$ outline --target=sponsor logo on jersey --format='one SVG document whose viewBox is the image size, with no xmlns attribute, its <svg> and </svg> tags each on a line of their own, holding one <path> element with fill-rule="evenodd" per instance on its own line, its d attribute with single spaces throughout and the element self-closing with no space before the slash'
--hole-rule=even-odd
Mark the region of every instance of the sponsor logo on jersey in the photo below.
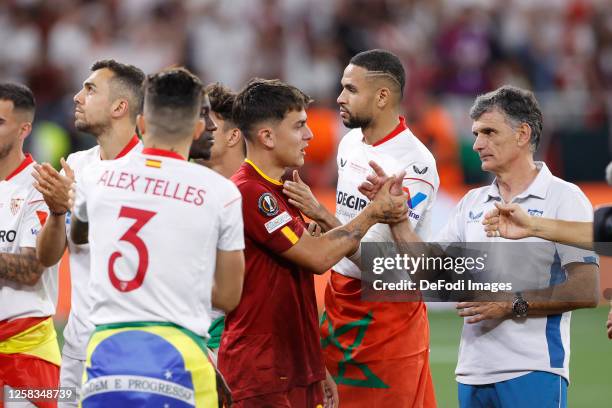
<svg viewBox="0 0 612 408">
<path fill-rule="evenodd" d="M 264 215 L 269 216 L 275 216 L 279 212 L 279 208 L 278 203 L 274 196 L 269 193 L 263 193 L 258 200 L 258 208 Z"/>
<path fill-rule="evenodd" d="M 337 204 L 359 211 L 361 211 L 367 204 L 367 200 L 343 192 L 338 190 L 337 197 Z"/>
<path fill-rule="evenodd" d="M 409 197 L 407 201 L 409 208 L 414 209 L 421 203 L 427 199 L 427 195 L 421 192 L 417 193 L 414 197 L 411 197 L 410 193 L 408 188 L 404 187 L 403 186 L 403 191 L 407 193 Z"/>
<path fill-rule="evenodd" d="M 427 166 L 421 169 L 420 169 L 415 165 L 413 165 L 413 168 L 414 172 L 421 175 L 426 173 L 428 171 L 428 167 Z"/>
<path fill-rule="evenodd" d="M 418 221 L 420 219 L 420 215 L 417 213 L 411 210 L 410 210 L 407 217 L 412 218 Z"/>
<path fill-rule="evenodd" d="M 543 210 L 532 209 L 528 209 L 528 214 L 532 216 L 534 216 L 541 217 L 543 214 Z"/>
<path fill-rule="evenodd" d="M 24 199 L 18 198 L 12 198 L 10 202 L 10 210 L 12 214 L 13 215 L 17 215 L 24 201 Z"/>
<path fill-rule="evenodd" d="M 482 211 L 478 213 L 474 213 L 474 212 L 470 210 L 468 215 L 469 219 L 468 223 L 469 222 L 477 222 L 482 216 L 484 212 L 485 211 Z"/>
<path fill-rule="evenodd" d="M 44 226 L 48 217 L 48 213 L 44 211 L 41 211 L 37 210 L 36 213 L 37 216 L 42 227 L 43 226 Z"/>
<path fill-rule="evenodd" d="M 291 221 L 291 217 L 287 211 L 285 211 L 280 214 L 271 220 L 265 223 L 264 225 L 269 234 L 277 230 L 286 224 Z"/>
<path fill-rule="evenodd" d="M 410 210 L 408 212 L 408 218 L 411 218 L 417 221 L 420 219 L 421 215 L 413 210 L 420 204 L 427 199 L 427 195 L 419 191 L 414 197 L 412 197 L 408 188 L 406 187 L 402 187 L 403 191 L 408 194 L 407 204 Z"/>
<path fill-rule="evenodd" d="M 0 230 L 0 242 L 7 242 L 11 243 L 15 241 L 16 235 L 16 231 L 12 230 Z"/>
</svg>

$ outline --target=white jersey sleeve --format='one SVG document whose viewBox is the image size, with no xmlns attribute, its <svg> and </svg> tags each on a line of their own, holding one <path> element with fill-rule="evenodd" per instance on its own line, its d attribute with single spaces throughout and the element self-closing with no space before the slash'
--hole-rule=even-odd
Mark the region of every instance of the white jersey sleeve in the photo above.
<svg viewBox="0 0 612 408">
<path fill-rule="evenodd" d="M 22 248 L 35 248 L 37 236 L 45 222 L 49 214 L 49 210 L 45 202 L 40 193 L 37 192 L 32 195 L 30 200 L 25 206 L 22 224 L 19 234 L 19 242 L 18 246 Z"/>
<path fill-rule="evenodd" d="M 409 164 L 405 170 L 406 174 L 402 183 L 404 192 L 408 193 L 408 204 L 409 210 L 408 217 L 412 225 L 413 229 L 417 229 L 421 220 L 430 212 L 434 202 L 439 184 L 439 180 L 435 166 L 430 163 L 416 161 Z"/>
<path fill-rule="evenodd" d="M 76 174 L 75 193 L 75 199 L 73 208 L 72 215 L 82 222 L 88 222 L 87 208 L 86 195 L 87 183 L 85 180 L 84 175 L 85 171 L 77 175 Z"/>
<path fill-rule="evenodd" d="M 226 195 L 229 198 L 223 207 L 220 222 L 219 240 L 216 248 L 223 251 L 232 251 L 244 249 L 244 236 L 242 210 L 242 198 L 239 191 L 234 184 L 228 186 L 228 191 Z"/>
</svg>

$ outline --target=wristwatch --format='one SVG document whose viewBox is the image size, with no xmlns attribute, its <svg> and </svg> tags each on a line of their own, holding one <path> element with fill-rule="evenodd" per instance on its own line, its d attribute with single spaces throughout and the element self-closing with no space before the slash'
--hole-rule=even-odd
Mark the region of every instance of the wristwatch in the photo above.
<svg viewBox="0 0 612 408">
<path fill-rule="evenodd" d="M 529 304 L 522 296 L 521 292 L 517 292 L 513 300 L 512 305 L 512 311 L 513 315 L 517 318 L 523 318 L 527 317 L 528 312 L 529 308 Z"/>
</svg>

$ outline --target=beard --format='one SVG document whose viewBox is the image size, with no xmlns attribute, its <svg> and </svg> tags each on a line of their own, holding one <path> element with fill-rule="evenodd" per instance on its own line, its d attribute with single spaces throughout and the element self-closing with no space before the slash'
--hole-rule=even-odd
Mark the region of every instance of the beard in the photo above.
<svg viewBox="0 0 612 408">
<path fill-rule="evenodd" d="M 207 135 L 205 131 L 198 140 L 193 141 L 190 148 L 189 157 L 191 159 L 200 159 L 205 161 L 209 161 L 211 159 L 213 142 L 212 136 Z"/>
<path fill-rule="evenodd" d="M 189 158 L 192 159 L 205 161 L 209 161 L 211 157 L 211 153 L 210 149 L 201 149 L 197 147 L 196 147 L 192 144 L 189 154 Z"/>
<path fill-rule="evenodd" d="M 350 129 L 359 128 L 367 128 L 371 123 L 372 122 L 372 118 L 367 118 L 356 116 L 350 115 L 348 119 L 344 119 L 343 122 L 344 126 L 345 126 Z"/>
<path fill-rule="evenodd" d="M 78 131 L 90 134 L 96 137 L 106 132 L 110 127 L 110 121 L 106 122 L 93 123 L 81 120 L 75 120 L 74 126 Z"/>
<path fill-rule="evenodd" d="M 3 159 L 13 150 L 14 146 L 14 142 L 12 143 L 8 143 L 4 145 L 0 145 L 0 160 Z"/>
</svg>

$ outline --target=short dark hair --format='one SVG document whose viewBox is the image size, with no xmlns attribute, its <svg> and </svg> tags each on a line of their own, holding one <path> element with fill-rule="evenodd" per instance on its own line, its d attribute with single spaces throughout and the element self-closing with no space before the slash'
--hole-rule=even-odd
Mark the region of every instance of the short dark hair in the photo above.
<svg viewBox="0 0 612 408">
<path fill-rule="evenodd" d="M 389 76 L 399 87 L 400 99 L 403 95 L 405 84 L 405 70 L 399 58 L 394 54 L 386 50 L 380 49 L 373 49 L 359 53 L 352 57 L 349 63 L 366 69 L 367 71 L 376 72 Z"/>
<path fill-rule="evenodd" d="M 470 110 L 470 118 L 475 121 L 483 114 L 497 109 L 506 116 L 512 127 L 516 127 L 522 123 L 527 123 L 531 129 L 531 136 L 530 143 L 534 152 L 536 151 L 539 144 L 542 133 L 543 125 L 543 116 L 538 102 L 533 92 L 509 85 L 505 85 L 491 92 L 478 96 Z"/>
<path fill-rule="evenodd" d="M 236 97 L 236 93 L 229 88 L 217 82 L 207 85 L 203 91 L 209 96 L 212 111 L 216 113 L 224 120 L 234 123 L 232 114 L 233 106 Z"/>
<path fill-rule="evenodd" d="M 237 95 L 233 106 L 232 115 L 238 127 L 248 140 L 251 138 L 250 132 L 255 124 L 268 120 L 280 121 L 284 119 L 287 113 L 293 111 L 300 111 L 307 108 L 312 101 L 312 99 L 302 91 L 277 79 L 267 80 L 269 79 L 253 78 Z"/>
<path fill-rule="evenodd" d="M 91 72 L 103 69 L 109 69 L 114 75 L 111 81 L 111 91 L 113 97 L 126 97 L 129 101 L 129 113 L 131 121 L 135 121 L 137 116 L 142 111 L 143 97 L 143 83 L 145 79 L 145 75 L 142 70 L 132 65 L 120 63 L 112 59 L 100 60 L 94 63 L 91 68 Z"/>
<path fill-rule="evenodd" d="M 147 123 L 155 128 L 152 133 L 162 133 L 169 136 L 183 136 L 191 132 L 200 115 L 203 96 L 203 85 L 199 78 L 183 67 L 173 67 L 148 76 L 144 84 L 144 110 Z"/>
<path fill-rule="evenodd" d="M 11 101 L 13 104 L 13 109 L 25 112 L 32 116 L 31 120 L 33 120 L 36 107 L 35 99 L 31 90 L 25 85 L 14 83 L 2 82 L 4 83 L 0 83 L 0 100 Z"/>
</svg>

